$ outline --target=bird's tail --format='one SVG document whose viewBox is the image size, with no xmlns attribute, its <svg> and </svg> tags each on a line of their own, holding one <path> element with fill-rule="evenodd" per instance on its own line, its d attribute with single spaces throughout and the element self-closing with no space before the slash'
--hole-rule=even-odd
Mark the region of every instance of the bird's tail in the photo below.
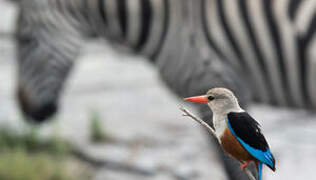
<svg viewBox="0 0 316 180">
<path fill-rule="evenodd" d="M 261 162 L 258 163 L 258 169 L 257 167 L 258 171 L 258 180 L 261 180 L 262 178 L 262 167 L 263 163 Z"/>
</svg>

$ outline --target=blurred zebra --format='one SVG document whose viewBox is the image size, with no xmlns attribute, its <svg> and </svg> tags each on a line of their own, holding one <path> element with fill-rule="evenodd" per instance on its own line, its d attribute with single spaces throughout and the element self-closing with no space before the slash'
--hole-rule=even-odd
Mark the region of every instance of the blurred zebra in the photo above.
<svg viewBox="0 0 316 180">
<path fill-rule="evenodd" d="M 20 10 L 16 35 L 17 39 L 18 65 L 18 97 L 23 112 L 34 120 L 40 122 L 45 120 L 56 112 L 59 97 L 66 78 L 80 52 L 81 47 L 85 39 L 93 37 L 103 37 L 114 43 L 127 47 L 131 52 L 145 56 L 160 70 L 162 78 L 171 89 L 179 96 L 190 96 L 204 93 L 212 87 L 225 87 L 233 90 L 244 106 L 252 100 L 276 105 L 315 109 L 316 105 L 316 52 L 316 40 L 315 36 L 316 22 L 316 0 L 310 0 L 195 0 L 19 0 Z M 204 107 L 199 107 L 205 119 L 210 124 L 211 115 Z M 238 177 L 231 174 L 231 179 Z M 231 167 L 227 171 L 234 171 Z"/>
<path fill-rule="evenodd" d="M 65 79 L 79 53 L 83 40 L 91 36 L 104 37 L 114 43 L 118 43 L 129 48 L 132 52 L 146 56 L 160 68 L 162 76 L 172 89 L 182 96 L 192 95 L 215 86 L 224 86 L 235 90 L 245 104 L 250 99 L 277 105 L 316 108 L 316 102 L 316 57 L 315 22 L 316 2 L 312 0 L 301 1 L 297 0 L 240 0 L 236 1 L 218 0 L 105 0 L 19 0 L 21 9 L 17 29 L 19 72 L 18 78 L 19 88 L 18 94 L 24 112 L 37 120 L 41 121 L 56 111 L 56 103 Z"/>
</svg>

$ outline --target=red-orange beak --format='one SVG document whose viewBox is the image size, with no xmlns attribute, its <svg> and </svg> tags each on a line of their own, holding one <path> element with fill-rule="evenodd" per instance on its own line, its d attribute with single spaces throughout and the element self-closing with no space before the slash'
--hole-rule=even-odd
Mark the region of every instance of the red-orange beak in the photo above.
<svg viewBox="0 0 316 180">
<path fill-rule="evenodd" d="M 201 96 L 196 96 L 192 97 L 184 98 L 184 100 L 193 102 L 202 103 L 208 103 L 208 101 L 207 96 L 203 95 Z"/>
</svg>

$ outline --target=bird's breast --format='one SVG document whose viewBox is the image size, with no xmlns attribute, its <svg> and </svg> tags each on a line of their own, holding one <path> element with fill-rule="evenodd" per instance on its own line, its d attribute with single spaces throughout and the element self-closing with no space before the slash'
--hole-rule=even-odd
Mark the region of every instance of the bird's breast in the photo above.
<svg viewBox="0 0 316 180">
<path fill-rule="evenodd" d="M 255 160 L 255 158 L 250 154 L 249 153 L 234 136 L 228 127 L 226 127 L 223 132 L 221 136 L 219 137 L 220 143 L 224 151 L 235 158 L 240 161 L 253 160 Z"/>
</svg>

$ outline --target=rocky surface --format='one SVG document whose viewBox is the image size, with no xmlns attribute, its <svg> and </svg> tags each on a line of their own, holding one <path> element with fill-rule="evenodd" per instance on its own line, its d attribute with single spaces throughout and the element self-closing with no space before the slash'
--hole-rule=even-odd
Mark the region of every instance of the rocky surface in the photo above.
<svg viewBox="0 0 316 180">
<path fill-rule="evenodd" d="M 102 167 L 96 171 L 95 180 L 109 179 L 114 180 L 187 180 L 226 179 L 223 169 L 213 147 L 209 144 L 207 136 L 198 124 L 182 116 L 178 107 L 184 103 L 174 96 L 160 80 L 156 69 L 144 59 L 116 52 L 102 41 L 88 43 L 69 80 L 61 105 L 60 113 L 53 122 L 43 125 L 41 130 L 43 135 L 57 129 L 63 136 L 76 144 L 78 148 L 88 156 L 92 158 L 126 166 L 136 169 L 139 173 L 125 169 Z M 277 172 L 273 173 L 268 168 L 264 168 L 265 179 L 311 179 L 314 175 L 314 163 L 316 159 L 316 116 L 303 111 L 276 108 L 264 106 L 255 105 L 250 108 L 251 114 L 262 124 L 264 132 L 277 159 Z M 16 13 L 16 7 L 8 2 L 0 0 L 0 123 L 11 125 L 19 130 L 25 126 L 17 107 L 14 96 L 15 76 L 15 56 L 12 35 Z M 99 115 L 102 127 L 112 140 L 108 143 L 100 144 L 92 143 L 89 138 L 89 126 L 92 114 L 96 112 Z"/>
</svg>

